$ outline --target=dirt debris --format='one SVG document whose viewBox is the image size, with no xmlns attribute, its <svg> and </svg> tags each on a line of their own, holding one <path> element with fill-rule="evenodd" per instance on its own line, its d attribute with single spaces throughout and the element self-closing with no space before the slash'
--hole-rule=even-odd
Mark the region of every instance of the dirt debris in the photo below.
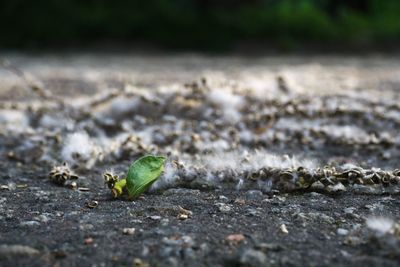
<svg viewBox="0 0 400 267">
<path fill-rule="evenodd" d="M 168 72 L 156 59 L 134 59 L 142 67 L 128 66 L 129 62 L 117 57 L 105 58 L 123 64 L 112 71 L 98 58 L 92 58 L 96 63 L 84 68 L 78 59 L 46 66 L 41 59 L 23 58 L 17 67 L 41 81 L 42 91 L 25 91 L 27 84 L 15 75 L 4 76 L 0 89 L 0 183 L 2 187 L 0 201 L 1 251 L 0 266 L 100 265 L 105 266 L 285 266 L 379 265 L 396 266 L 399 261 L 399 170 L 400 141 L 397 128 L 400 124 L 397 59 L 387 58 L 382 61 L 375 58 L 339 60 L 312 58 L 317 62 L 312 64 L 307 60 L 280 60 L 233 61 L 229 59 L 196 61 L 206 65 L 185 68 L 181 58 L 171 59 Z M 122 177 L 131 162 L 139 156 L 151 153 L 166 155 L 168 159 L 164 173 L 147 194 L 134 201 L 112 200 L 101 175 L 106 172 Z M 64 160 L 69 162 L 69 170 L 57 168 L 59 184 L 76 183 L 59 187 L 46 177 L 54 166 L 60 166 Z M 281 233 L 283 224 L 288 234 Z M 370 220 L 382 216 L 383 221 Z M 78 175 L 78 180 L 67 176 Z M 40 92 L 50 92 L 42 97 Z"/>
</svg>

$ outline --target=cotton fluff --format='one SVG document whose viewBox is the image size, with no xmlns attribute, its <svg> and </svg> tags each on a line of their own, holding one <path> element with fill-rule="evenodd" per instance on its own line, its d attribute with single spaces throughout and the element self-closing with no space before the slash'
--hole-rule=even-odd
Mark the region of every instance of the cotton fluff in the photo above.
<svg viewBox="0 0 400 267">
<path fill-rule="evenodd" d="M 240 108 L 244 105 L 244 100 L 242 96 L 237 95 L 233 94 L 230 90 L 218 89 L 212 89 L 208 95 L 208 100 L 213 104 L 219 107 L 223 114 L 224 119 L 230 122 L 236 122 L 241 119 Z"/>
<path fill-rule="evenodd" d="M 74 125 L 74 121 L 71 119 L 67 118 L 62 115 L 58 114 L 44 114 L 40 120 L 40 126 L 44 127 L 45 128 L 53 129 L 62 128 L 73 129 Z"/>
<path fill-rule="evenodd" d="M 77 132 L 68 135 L 65 140 L 64 145 L 61 152 L 62 157 L 66 162 L 74 164 L 74 165 L 83 166 L 87 168 L 91 168 L 96 161 L 99 154 L 99 148 L 95 145 L 86 132 Z"/>
<path fill-rule="evenodd" d="M 29 121 L 27 117 L 23 111 L 3 109 L 4 110 L 0 110 L 0 125 L 2 125 L 2 128 L 11 131 L 21 132 L 25 130 L 29 125 Z"/>
<path fill-rule="evenodd" d="M 150 188 L 150 191 L 155 191 L 169 187 L 173 186 L 179 178 L 176 174 L 176 169 L 172 163 L 168 161 L 168 162 L 165 163 L 164 170 L 161 176 L 154 182 Z"/>
<path fill-rule="evenodd" d="M 224 179 L 222 172 L 232 170 L 238 175 L 230 178 L 236 179 L 236 190 L 242 190 L 244 183 L 244 178 L 239 174 L 243 171 L 256 171 L 263 167 L 269 167 L 281 169 L 290 168 L 295 168 L 302 166 L 308 169 L 315 169 L 317 166 L 315 161 L 311 159 L 307 159 L 299 160 L 295 157 L 284 156 L 271 154 L 265 151 L 253 152 L 250 153 L 246 152 L 241 153 L 235 152 L 222 152 L 204 155 L 196 159 L 191 158 L 187 158 L 184 163 L 185 169 L 188 171 L 198 168 L 207 170 L 207 172 L 204 176 L 198 177 L 208 184 L 219 185 Z M 158 180 L 151 186 L 150 191 L 156 191 L 176 186 L 180 179 L 175 165 L 169 161 L 165 164 L 164 171 Z M 258 186 L 260 190 L 267 192 L 271 190 L 273 183 L 270 179 L 265 181 L 259 181 Z"/>
<path fill-rule="evenodd" d="M 330 135 L 335 138 L 357 139 L 364 140 L 368 140 L 369 137 L 365 130 L 355 126 L 345 125 L 347 126 L 333 125 L 326 125 L 320 128 L 322 130 Z"/>
<path fill-rule="evenodd" d="M 231 169 L 239 171 L 248 170 L 257 170 L 263 167 L 269 167 L 282 169 L 289 168 L 296 168 L 301 166 L 310 169 L 315 169 L 317 165 L 315 160 L 309 159 L 298 160 L 295 156 L 292 157 L 272 154 L 265 151 L 256 151 L 246 154 L 242 154 L 235 152 L 217 153 L 204 156 L 201 160 L 204 167 L 213 171 Z"/>
<path fill-rule="evenodd" d="M 277 85 L 275 75 L 272 73 L 263 73 L 262 77 L 261 75 L 256 76 L 249 73 L 245 73 L 242 78 L 241 87 L 247 89 L 250 94 L 258 99 L 262 100 L 266 100 L 276 96 L 276 95 L 280 93 Z"/>
<path fill-rule="evenodd" d="M 140 103 L 140 98 L 137 97 L 131 98 L 118 97 L 111 102 L 111 107 L 109 112 L 114 115 L 121 115 L 132 112 L 136 110 Z"/>
<path fill-rule="evenodd" d="M 221 139 L 220 140 L 214 141 L 205 142 L 200 146 L 201 150 L 222 151 L 228 150 L 230 148 L 230 144 L 225 140 Z"/>
<path fill-rule="evenodd" d="M 372 230 L 375 231 L 380 234 L 385 234 L 391 232 L 393 229 L 394 223 L 391 219 L 382 217 L 371 217 L 373 218 L 368 218 L 366 222 L 367 227 Z"/>
</svg>

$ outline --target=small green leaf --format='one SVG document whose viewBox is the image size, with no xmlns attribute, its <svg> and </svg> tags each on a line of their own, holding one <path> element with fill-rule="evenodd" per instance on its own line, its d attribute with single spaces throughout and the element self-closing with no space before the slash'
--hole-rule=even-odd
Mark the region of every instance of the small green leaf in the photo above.
<svg viewBox="0 0 400 267">
<path fill-rule="evenodd" d="M 152 183 L 158 179 L 164 168 L 164 163 L 167 158 L 160 156 L 156 156 L 148 155 L 140 158 L 133 163 L 130 167 L 128 171 L 126 186 L 130 197 L 136 198 L 150 187 Z"/>
</svg>

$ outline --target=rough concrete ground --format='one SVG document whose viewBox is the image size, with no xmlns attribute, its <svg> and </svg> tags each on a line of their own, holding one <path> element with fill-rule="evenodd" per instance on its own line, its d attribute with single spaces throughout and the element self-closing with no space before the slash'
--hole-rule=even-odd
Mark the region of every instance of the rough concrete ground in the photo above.
<svg viewBox="0 0 400 267">
<path fill-rule="evenodd" d="M 44 100 L 28 89 L 29 85 L 14 73 L 3 69 L 0 73 L 2 82 L 0 91 L 2 119 L 0 176 L 2 187 L 0 201 L 0 266 L 329 266 L 398 266 L 400 259 L 399 220 L 400 202 L 398 189 L 384 193 L 374 190 L 350 190 L 331 192 L 305 189 L 288 192 L 255 187 L 235 189 L 222 181 L 212 187 L 172 185 L 133 201 L 113 200 L 102 180 L 102 172 L 111 168 L 122 173 L 138 154 L 105 153 L 105 161 L 73 167 L 80 176 L 79 185 L 90 190 L 74 190 L 51 183 L 47 176 L 52 166 L 61 163 L 63 143 L 70 133 L 85 128 L 91 138 L 101 139 L 94 131 L 102 131 L 109 139 L 132 129 L 103 123 L 93 119 L 82 119 L 73 112 L 81 112 L 83 108 L 65 112 L 52 106 L 52 100 Z M 317 167 L 351 162 L 365 168 L 380 168 L 390 171 L 398 168 L 399 145 L 398 132 L 399 110 L 395 104 L 399 101 L 400 78 L 400 62 L 397 56 L 339 57 L 274 57 L 264 58 L 181 56 L 93 55 L 37 55 L 3 54 L 14 66 L 23 71 L 28 78 L 68 103 L 76 103 L 113 88 L 121 91 L 128 85 L 156 91 L 182 90 L 184 84 L 194 82 L 206 77 L 210 89 L 239 90 L 234 96 L 249 88 L 259 97 L 271 96 L 260 105 L 277 118 L 266 132 L 281 133 L 287 137 L 269 139 L 267 135 L 259 134 L 259 128 L 252 125 L 259 120 L 245 116 L 245 112 L 257 114 L 246 106 L 239 108 L 239 122 L 223 116 L 227 110 L 210 104 L 215 113 L 200 119 L 196 110 L 189 118 L 185 115 L 167 108 L 168 113 L 189 124 L 177 139 L 182 141 L 178 144 L 159 141 L 157 133 L 168 135 L 168 119 L 159 119 L 150 114 L 146 124 L 132 124 L 135 130 L 158 124 L 162 126 L 158 131 L 145 132 L 152 135 L 148 145 L 158 153 L 171 153 L 172 157 L 188 157 L 193 164 L 213 153 L 226 154 L 256 149 L 279 155 L 288 154 L 317 160 Z M 235 143 L 224 134 L 224 128 L 232 127 L 241 133 L 250 128 L 253 142 L 241 138 L 236 145 L 220 148 L 217 143 L 203 151 L 201 147 L 186 147 L 191 142 L 180 136 L 197 131 L 196 125 L 203 121 L 215 121 L 223 117 L 222 122 L 216 122 L 217 139 Z M 326 106 L 312 106 L 319 101 L 341 107 L 344 112 L 327 115 L 323 112 L 307 118 L 291 113 L 286 101 L 312 99 L 304 104 L 306 109 L 313 108 L 324 111 Z M 130 121 L 138 114 L 147 117 L 141 109 L 111 117 L 118 126 Z M 38 110 L 26 110 L 15 117 L 6 116 L 12 105 L 28 104 L 40 106 Z M 43 115 L 61 114 L 60 127 L 42 120 Z M 290 90 L 289 96 L 279 88 L 279 75 Z M 286 106 L 276 114 L 268 108 L 282 105 L 281 100 Z M 46 150 L 38 152 L 36 141 L 49 132 L 48 136 L 38 143 Z M 337 126 L 347 127 L 344 133 L 338 134 Z M 108 111 L 107 106 L 101 110 L 89 109 L 92 113 Z M 311 135 L 299 137 L 299 132 L 310 131 Z M 60 144 L 53 140 L 58 133 L 61 139 Z M 244 100 L 259 106 L 257 100 Z M 204 137 L 202 146 L 211 140 Z"/>
</svg>

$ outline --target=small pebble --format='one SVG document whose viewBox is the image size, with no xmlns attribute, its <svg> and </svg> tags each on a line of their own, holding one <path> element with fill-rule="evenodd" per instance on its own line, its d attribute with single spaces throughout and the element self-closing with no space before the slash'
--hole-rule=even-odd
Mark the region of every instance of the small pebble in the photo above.
<svg viewBox="0 0 400 267">
<path fill-rule="evenodd" d="M 134 234 L 136 229 L 134 228 L 123 228 L 122 232 L 124 233 L 122 234 L 128 235 L 132 235 Z"/>
<path fill-rule="evenodd" d="M 345 214 L 353 214 L 356 209 L 357 208 L 351 207 L 347 207 L 349 208 L 346 208 L 343 210 Z"/>
<path fill-rule="evenodd" d="M 228 235 L 225 239 L 227 241 L 231 244 L 236 244 L 243 241 L 245 238 L 243 234 L 230 234 L 232 235 Z"/>
<path fill-rule="evenodd" d="M 51 220 L 50 219 L 48 216 L 47 216 L 43 214 L 40 215 L 35 217 L 34 216 L 34 220 L 41 222 L 46 223 Z"/>
<path fill-rule="evenodd" d="M 93 244 L 94 241 L 93 238 L 89 237 L 90 238 L 85 238 L 84 243 L 85 245 L 89 245 Z"/>
<path fill-rule="evenodd" d="M 139 258 L 135 258 L 133 261 L 133 267 L 150 267 L 150 265 L 148 263 L 143 261 Z"/>
<path fill-rule="evenodd" d="M 231 211 L 231 207 L 228 205 L 224 203 L 216 203 L 215 206 L 217 206 L 219 211 L 225 213 L 229 212 Z"/>
<path fill-rule="evenodd" d="M 162 217 L 158 215 L 153 215 L 148 217 L 151 219 L 157 221 L 157 220 L 161 220 Z"/>
<path fill-rule="evenodd" d="M 24 221 L 26 222 L 21 222 L 20 225 L 23 226 L 39 226 L 40 224 L 40 222 L 36 221 Z"/>
<path fill-rule="evenodd" d="M 223 202 L 228 202 L 229 200 L 226 196 L 222 195 L 221 194 L 218 198 L 218 200 L 222 201 Z"/>
<path fill-rule="evenodd" d="M 260 199 L 264 196 L 263 195 L 262 191 L 258 190 L 251 190 L 247 191 L 245 195 L 246 197 L 246 199 L 251 200 L 255 200 Z"/>
<path fill-rule="evenodd" d="M 340 235 L 346 235 L 350 232 L 347 230 L 342 228 L 338 228 L 337 230 L 337 234 Z"/>
<path fill-rule="evenodd" d="M 280 227 L 280 231 L 285 234 L 288 234 L 289 233 L 287 228 L 285 224 L 282 224 Z"/>
<path fill-rule="evenodd" d="M 247 266 L 252 267 L 261 266 L 265 266 L 267 259 L 266 255 L 262 252 L 257 250 L 251 249 L 247 249 L 241 254 L 240 258 L 239 262 L 240 261 L 241 266 Z"/>
<path fill-rule="evenodd" d="M 178 219 L 183 220 L 189 219 L 187 218 L 190 217 L 186 214 L 178 214 Z"/>
</svg>

